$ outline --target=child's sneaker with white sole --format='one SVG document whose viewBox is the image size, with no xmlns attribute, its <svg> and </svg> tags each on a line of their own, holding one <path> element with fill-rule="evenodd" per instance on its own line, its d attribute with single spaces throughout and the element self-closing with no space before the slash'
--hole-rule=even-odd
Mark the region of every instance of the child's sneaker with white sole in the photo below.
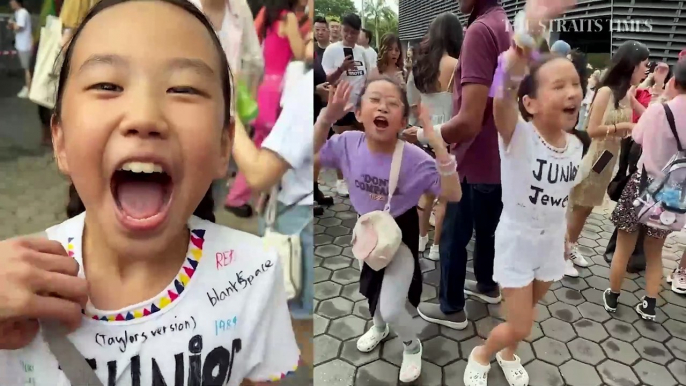
<svg viewBox="0 0 686 386">
<path fill-rule="evenodd" d="M 675 293 L 682 295 L 686 294 L 686 269 L 682 268 L 676 268 L 671 274 L 667 276 L 667 283 L 671 284 L 671 290 Z"/>
<path fill-rule="evenodd" d="M 378 345 L 381 342 L 388 336 L 390 332 L 390 328 L 388 324 L 386 324 L 385 328 L 380 328 L 376 326 L 372 326 L 368 331 L 357 340 L 357 349 L 360 351 L 365 353 L 373 351 Z"/>
<path fill-rule="evenodd" d="M 512 386 L 528 386 L 529 382 L 529 377 L 527 372 L 523 366 L 522 366 L 520 358 L 516 355 L 514 355 L 514 360 L 510 361 L 507 361 L 503 359 L 500 353 L 496 353 L 496 359 L 502 370 L 509 385 Z"/>
</svg>

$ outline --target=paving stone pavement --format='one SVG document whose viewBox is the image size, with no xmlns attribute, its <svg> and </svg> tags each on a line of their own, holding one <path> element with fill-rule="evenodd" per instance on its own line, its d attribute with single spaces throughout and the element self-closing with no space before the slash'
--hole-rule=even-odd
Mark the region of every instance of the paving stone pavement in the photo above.
<svg viewBox="0 0 686 386">
<path fill-rule="evenodd" d="M 632 308 L 644 294 L 645 282 L 643 275 L 629 274 L 623 285 L 619 308 L 615 314 L 606 313 L 602 305 L 602 291 L 609 286 L 609 268 L 602 255 L 614 228 L 608 217 L 610 208 L 606 207 L 595 211 L 588 220 L 579 242 L 581 251 L 593 265 L 580 271 L 580 278 L 567 278 L 555 283 L 538 306 L 538 315 L 531 336 L 519 345 L 518 353 L 530 376 L 530 386 L 631 386 L 635 385 L 658 386 L 686 385 L 686 298 L 672 293 L 665 282 L 658 301 L 657 323 L 640 320 Z M 336 203 L 315 220 L 315 309 L 314 332 L 315 358 L 314 381 L 316 385 L 341 386 L 377 386 L 398 384 L 398 376 L 401 359 L 401 343 L 393 334 L 371 353 L 360 353 L 356 348 L 356 341 L 372 324 L 366 300 L 359 292 L 359 269 L 350 248 L 351 231 L 357 219 L 348 199 L 342 200 L 331 191 L 335 179 L 328 171 L 320 177 L 327 184 L 321 188 L 335 197 Z M 468 355 L 502 319 L 498 305 L 488 305 L 469 298 L 466 307 L 471 322 L 466 330 L 458 331 L 426 323 L 412 310 L 415 321 L 421 325 L 424 354 L 422 376 L 415 384 L 425 386 L 461 386 Z M 436 302 L 440 273 L 437 263 L 422 257 L 421 264 L 424 281 L 422 300 Z M 670 236 L 664 249 L 663 258 L 665 276 L 675 267 L 686 245 L 686 236 L 683 232 Z M 508 385 L 498 365 L 493 365 L 489 378 L 489 385 L 496 386 Z M 469 247 L 468 278 L 474 279 L 471 259 L 473 240 Z"/>
</svg>

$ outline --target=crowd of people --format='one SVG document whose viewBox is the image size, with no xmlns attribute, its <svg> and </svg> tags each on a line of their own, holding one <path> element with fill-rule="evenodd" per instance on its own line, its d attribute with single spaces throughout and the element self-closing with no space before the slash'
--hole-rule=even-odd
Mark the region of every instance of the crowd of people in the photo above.
<svg viewBox="0 0 686 386">
<path fill-rule="evenodd" d="M 313 309 L 313 126 L 313 0 L 269 1 L 254 17 L 246 0 L 173 0 L 151 1 L 107 0 L 46 0 L 49 16 L 58 17 L 62 27 L 60 60 L 54 65 L 59 72 L 54 109 L 41 106 L 46 142 L 52 146 L 59 171 L 70 180 L 67 220 L 40 233 L 1 241 L 0 370 L 3 385 L 170 384 L 187 378 L 191 383 L 214 385 L 269 384 L 291 375 L 301 364 L 301 348 L 295 338 L 293 320 L 311 322 Z M 260 237 L 214 223 L 216 182 L 226 180 L 231 160 L 239 170 L 223 206 L 241 218 L 252 216 L 255 207 L 259 211 Z M 20 0 L 11 0 L 17 13 L 11 26 L 18 36 L 33 32 Z M 41 47 L 30 35 L 24 52 Z M 24 69 L 33 54 L 20 55 Z"/>
<path fill-rule="evenodd" d="M 651 65 L 649 48 L 636 40 L 622 43 L 605 68 L 592 69 L 584 53 L 561 40 L 551 42 L 541 27 L 576 4 L 570 0 L 529 1 L 512 26 L 504 10 L 497 0 L 460 0 L 460 11 L 469 17 L 465 29 L 455 14 L 445 13 L 434 19 L 420 44 L 407 49 L 406 55 L 396 34 L 383 35 L 375 63 L 368 58 L 369 33 L 361 29 L 360 17 L 351 13 L 340 18 L 340 41 L 331 41 L 339 26 L 322 18 L 315 19 L 317 48 L 315 55 L 315 149 L 319 167 L 337 170 L 336 194 L 349 199 L 359 218 L 353 237 L 353 254 L 362 261 L 359 291 L 367 298 L 374 325 L 356 341 L 361 352 L 371 352 L 394 329 L 404 346 L 399 381 L 410 382 L 421 376 L 422 343 L 405 303 L 409 302 L 425 321 L 460 330 L 469 325 L 464 296 L 473 296 L 491 305 L 504 301 L 506 321 L 493 329 L 485 343 L 470 352 L 463 382 L 469 386 L 486 386 L 491 359 L 495 358 L 510 385 L 527 386 L 529 377 L 516 353 L 518 343 L 530 334 L 537 304 L 555 280 L 579 276 L 578 268 L 592 264 L 576 245 L 585 223 L 594 208 L 603 205 L 608 194 L 617 204 L 610 217 L 616 228 L 606 256 L 611 265 L 610 286 L 602 293 L 605 310 L 615 313 L 626 270 L 646 270 L 646 294 L 634 308 L 643 320 L 656 320 L 656 300 L 663 280 L 662 251 L 667 234 L 683 228 L 686 196 L 684 176 L 677 173 L 686 131 L 686 50 L 672 67 L 663 62 Z M 423 251 L 424 257 L 440 262 L 439 303 L 420 302 L 422 279 L 418 258 Z M 384 212 L 392 216 L 403 237 L 394 241 L 392 227 L 383 235 L 368 223 Z M 667 279 L 675 293 L 686 294 L 686 258 Z M 466 279 L 469 242 L 474 238 L 474 281 Z M 315 187 L 317 204 L 324 207 L 334 202 Z M 433 246 L 428 236 L 431 226 L 434 230 Z"/>
</svg>

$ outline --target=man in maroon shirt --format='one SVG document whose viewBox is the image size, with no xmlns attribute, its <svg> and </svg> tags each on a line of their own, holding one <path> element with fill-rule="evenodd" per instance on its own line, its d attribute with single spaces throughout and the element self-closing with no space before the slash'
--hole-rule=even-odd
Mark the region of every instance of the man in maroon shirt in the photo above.
<svg viewBox="0 0 686 386">
<path fill-rule="evenodd" d="M 465 294 L 476 296 L 489 303 L 495 304 L 501 301 L 498 285 L 493 281 L 494 235 L 502 210 L 500 176 L 500 160 L 498 146 L 498 136 L 493 117 L 493 100 L 488 96 L 500 53 L 508 49 L 511 43 L 511 29 L 505 12 L 496 0 L 460 0 L 461 13 L 470 15 L 455 77 L 454 96 L 454 117 L 442 126 L 442 136 L 447 143 L 453 144 L 462 181 L 463 198 L 459 203 L 448 203 L 439 248 L 440 254 L 441 276 L 439 299 L 441 304 L 421 303 L 418 310 L 422 319 L 456 329 L 462 329 L 468 326 L 467 316 L 464 310 Z M 475 232 L 474 267 L 476 281 L 466 280 L 467 245 Z"/>
</svg>

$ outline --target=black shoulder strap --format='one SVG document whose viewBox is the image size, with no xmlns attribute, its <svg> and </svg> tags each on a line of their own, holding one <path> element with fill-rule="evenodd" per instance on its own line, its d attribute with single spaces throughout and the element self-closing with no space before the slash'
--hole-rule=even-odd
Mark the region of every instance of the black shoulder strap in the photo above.
<svg viewBox="0 0 686 386">
<path fill-rule="evenodd" d="M 668 123 L 677 143 L 677 147 L 680 152 L 684 150 L 681 144 L 676 128 L 675 119 L 673 113 L 670 108 L 665 102 L 663 105 Z"/>
</svg>

